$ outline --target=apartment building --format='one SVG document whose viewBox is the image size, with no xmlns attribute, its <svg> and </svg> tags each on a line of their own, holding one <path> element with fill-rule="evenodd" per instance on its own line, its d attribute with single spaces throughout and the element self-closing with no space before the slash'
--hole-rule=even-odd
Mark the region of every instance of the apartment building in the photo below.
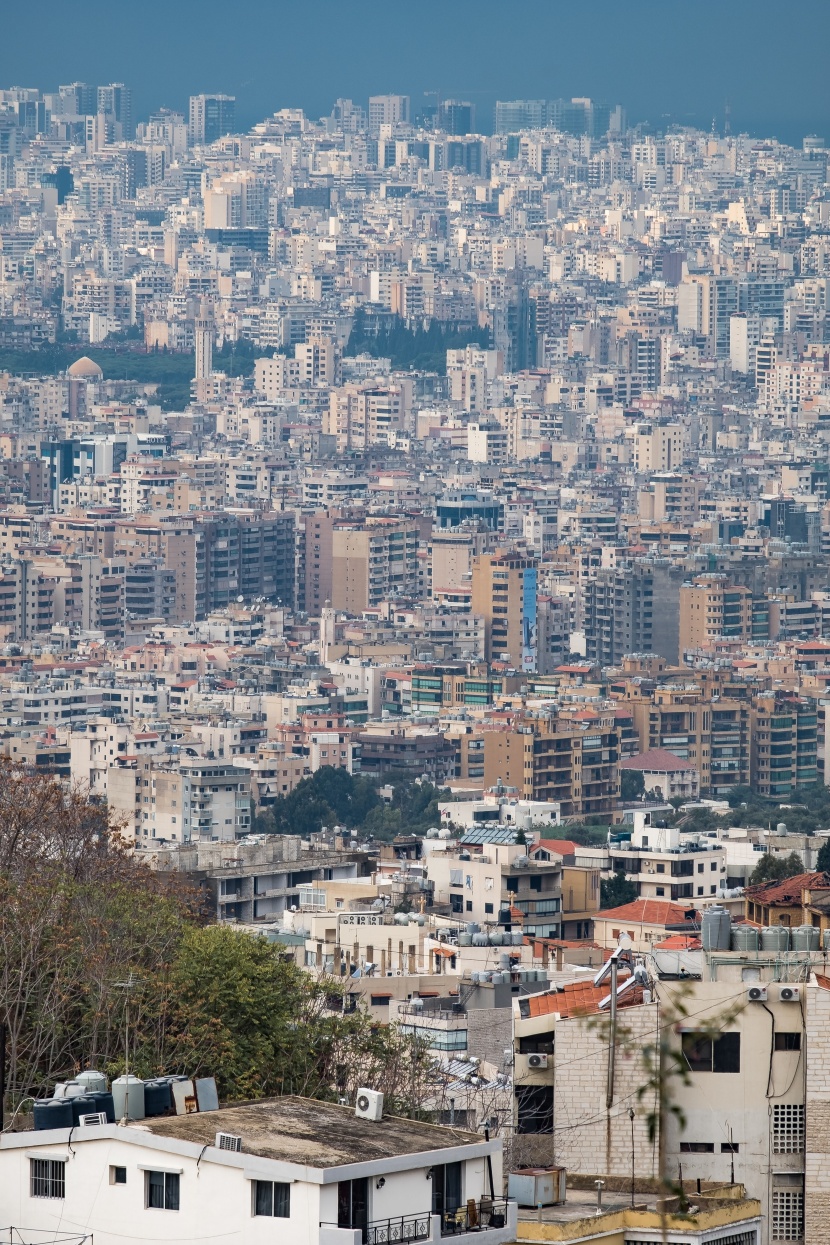
<svg viewBox="0 0 830 1245">
<path fill-rule="evenodd" d="M 540 717 L 525 716 L 508 729 L 486 729 L 481 732 L 484 745 L 484 787 L 493 788 L 500 782 L 516 789 L 521 798 L 559 803 L 563 817 L 596 813 L 610 813 L 615 804 L 619 790 L 619 737 L 614 710 L 607 708 L 576 711 L 572 716 L 566 712 Z"/>
<path fill-rule="evenodd" d="M 419 530 L 417 523 L 388 517 L 369 518 L 362 522 L 338 521 L 331 527 L 331 607 L 357 614 L 386 600 L 416 595 Z M 320 529 L 321 554 L 325 530 Z"/>
<path fill-rule="evenodd" d="M 562 865 L 559 858 L 544 860 L 527 854 L 527 849 L 512 842 L 515 834 L 496 828 L 491 830 L 474 831 L 462 837 L 457 848 L 451 851 L 430 851 L 426 860 L 426 876 L 434 888 L 434 903 L 449 904 L 449 911 L 469 921 L 493 925 L 513 922 L 526 933 L 541 937 L 561 937 L 562 885 Z"/>
<path fill-rule="evenodd" d="M 521 670 L 535 671 L 537 659 L 537 560 L 515 552 L 501 550 L 493 553 L 482 553 L 473 558 L 471 586 L 472 590 L 471 607 L 473 613 L 481 615 L 485 621 L 485 656 L 488 662 L 503 661 Z"/>
<path fill-rule="evenodd" d="M 698 649 L 713 649 L 726 642 L 741 643 L 751 638 L 753 615 L 751 589 L 731 583 L 724 574 L 698 575 L 690 585 L 683 585 L 680 589 L 680 654 Z"/>
</svg>

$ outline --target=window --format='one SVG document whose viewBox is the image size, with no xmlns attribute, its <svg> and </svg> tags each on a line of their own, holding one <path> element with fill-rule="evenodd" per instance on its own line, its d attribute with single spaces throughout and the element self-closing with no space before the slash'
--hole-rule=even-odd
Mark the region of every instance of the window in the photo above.
<svg viewBox="0 0 830 1245">
<path fill-rule="evenodd" d="M 256 1180 L 254 1184 L 254 1215 L 285 1218 L 290 1218 L 290 1184 L 286 1183 Z"/>
<path fill-rule="evenodd" d="M 389 1006 L 390 1002 L 390 996 L 385 994 L 381 995 L 370 995 L 370 1006 L 377 1007 Z"/>
<path fill-rule="evenodd" d="M 657 873 L 665 873 L 665 865 L 662 863 L 657 863 L 656 868 Z"/>
<path fill-rule="evenodd" d="M 736 1032 L 723 1033 L 713 1039 L 700 1033 L 689 1032 L 682 1034 L 682 1051 L 691 1072 L 736 1073 L 740 1071 L 740 1034 Z"/>
<path fill-rule="evenodd" d="M 465 910 L 468 912 L 472 912 L 473 908 L 473 902 L 468 900 L 465 905 Z"/>
<path fill-rule="evenodd" d="M 484 908 L 485 914 L 494 914 L 494 907 L 493 903 L 485 903 Z"/>
<path fill-rule="evenodd" d="M 432 1213 L 443 1215 L 454 1212 L 461 1206 L 462 1196 L 462 1165 L 460 1161 L 443 1165 L 435 1165 L 432 1169 Z"/>
<path fill-rule="evenodd" d="M 656 895 L 659 896 L 663 896 L 665 893 L 665 888 L 663 887 L 656 887 Z"/>
<path fill-rule="evenodd" d="M 179 1210 L 180 1178 L 178 1173 L 154 1171 L 147 1171 L 146 1176 L 146 1207 L 151 1208 L 173 1210 Z"/>
<path fill-rule="evenodd" d="M 521 1134 L 536 1133 L 553 1133 L 553 1086 L 516 1086 L 517 1116 L 517 1132 Z"/>
<path fill-rule="evenodd" d="M 792 1154 L 804 1152 L 805 1147 L 805 1108 L 803 1104 L 774 1104 L 772 1120 L 773 1154 Z"/>
<path fill-rule="evenodd" d="M 127 1171 L 126 1167 L 120 1166 L 110 1166 L 110 1184 L 116 1185 L 117 1184 L 126 1185 L 127 1181 Z"/>
<path fill-rule="evenodd" d="M 775 1051 L 800 1051 L 801 1047 L 801 1034 L 798 1030 L 791 1032 L 776 1032 L 774 1046 Z"/>
<path fill-rule="evenodd" d="M 65 1198 L 65 1161 L 50 1159 L 30 1159 L 30 1191 L 32 1197 L 60 1199 Z"/>
<path fill-rule="evenodd" d="M 720 1147 L 721 1153 L 730 1153 L 734 1154 L 739 1153 L 739 1143 L 733 1142 L 722 1142 Z"/>
<path fill-rule="evenodd" d="M 680 1151 L 688 1153 L 714 1153 L 714 1143 L 708 1142 L 686 1142 L 680 1141 Z"/>
<path fill-rule="evenodd" d="M 338 1228 L 358 1229 L 365 1232 L 368 1222 L 368 1179 L 364 1177 L 352 1180 L 340 1181 L 338 1185 Z"/>
</svg>

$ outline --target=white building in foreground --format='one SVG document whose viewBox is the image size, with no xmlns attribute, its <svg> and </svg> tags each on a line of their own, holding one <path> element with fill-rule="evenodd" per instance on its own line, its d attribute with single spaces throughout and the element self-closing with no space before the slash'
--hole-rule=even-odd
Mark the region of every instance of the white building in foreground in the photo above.
<svg viewBox="0 0 830 1245">
<path fill-rule="evenodd" d="M 0 1136 L 0 1223 L 13 1225 L 24 1236 L 92 1234 L 96 1245 L 145 1245 L 149 1242 L 199 1242 L 206 1245 L 377 1245 L 394 1239 L 437 1242 L 449 1234 L 456 1243 L 495 1245 L 516 1239 L 516 1206 L 503 1200 L 501 1140 L 390 1116 L 376 1121 L 356 1117 L 354 1108 L 290 1097 L 208 1112 L 155 1118 L 127 1125 L 100 1125 L 48 1131 L 5 1133 Z M 217 1148 L 218 1132 L 240 1139 L 240 1151 Z"/>
</svg>

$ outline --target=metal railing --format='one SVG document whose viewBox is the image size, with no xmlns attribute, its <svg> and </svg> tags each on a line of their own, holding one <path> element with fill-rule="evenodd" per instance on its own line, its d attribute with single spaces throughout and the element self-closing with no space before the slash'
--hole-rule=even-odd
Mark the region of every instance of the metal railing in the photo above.
<svg viewBox="0 0 830 1245">
<path fill-rule="evenodd" d="M 470 1200 L 462 1206 L 452 1211 L 445 1211 L 441 1218 L 441 1235 L 445 1237 L 471 1232 L 505 1227 L 507 1223 L 507 1199 L 495 1199 L 485 1198 L 478 1201 Z"/>
<path fill-rule="evenodd" d="M 366 1245 L 387 1245 L 398 1242 L 428 1241 L 431 1233 L 431 1217 L 429 1211 L 421 1214 L 405 1216 L 371 1222 L 365 1227 L 363 1239 Z"/>
</svg>

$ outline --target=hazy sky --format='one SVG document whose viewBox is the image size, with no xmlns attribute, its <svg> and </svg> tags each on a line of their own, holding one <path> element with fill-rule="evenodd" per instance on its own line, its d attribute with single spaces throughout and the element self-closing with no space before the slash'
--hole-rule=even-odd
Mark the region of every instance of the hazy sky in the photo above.
<svg viewBox="0 0 830 1245">
<path fill-rule="evenodd" d="M 744 129 L 796 142 L 807 132 L 830 134 L 830 0 L 664 0 L 512 0 L 496 4 L 494 0 L 354 0 L 350 3 L 327 0 L 181 0 L 105 1 L 40 0 L 33 4 L 7 3 L 0 38 L 0 85 L 53 87 L 68 81 L 124 81 L 133 86 L 137 119 L 159 105 L 185 107 L 188 94 L 219 90 L 237 95 L 237 119 L 245 126 L 283 106 L 302 106 L 313 118 L 327 112 L 338 95 L 364 102 L 370 93 L 437 91 L 470 99 L 478 106 L 480 128 L 490 129 L 494 99 L 587 96 L 625 104 L 631 119 L 695 124 L 722 127 L 725 100 L 730 102 L 733 132 Z"/>
</svg>

